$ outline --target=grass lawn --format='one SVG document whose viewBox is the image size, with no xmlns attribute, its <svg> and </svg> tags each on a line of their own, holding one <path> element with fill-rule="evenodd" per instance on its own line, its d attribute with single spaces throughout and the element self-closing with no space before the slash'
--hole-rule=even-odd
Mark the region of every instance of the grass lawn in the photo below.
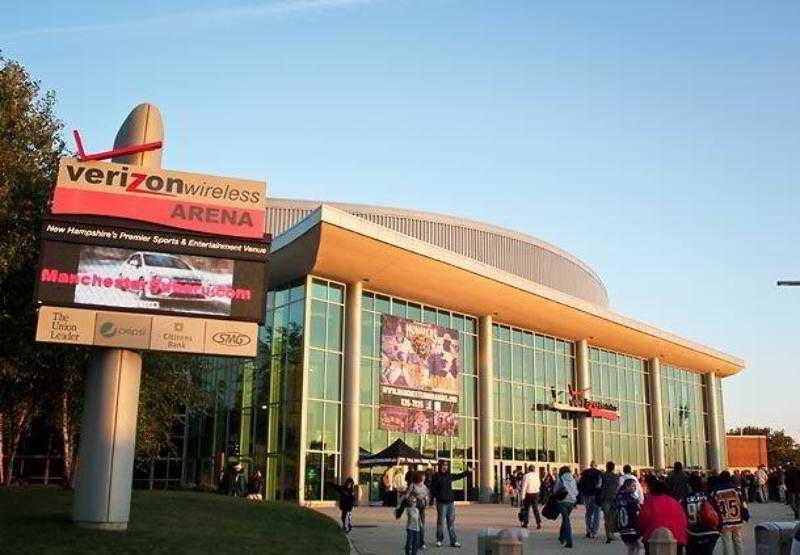
<svg viewBox="0 0 800 555">
<path fill-rule="evenodd" d="M 0 488 L 0 552 L 5 553 L 234 553 L 304 553 L 310 555 L 349 553 L 348 543 L 333 520 L 317 512 L 287 503 L 273 502 L 255 503 L 219 495 L 189 492 L 156 492 L 134 491 L 128 532 L 113 532 L 82 529 L 71 524 L 72 492 L 53 487 L 26 487 L 22 488 Z"/>
</svg>

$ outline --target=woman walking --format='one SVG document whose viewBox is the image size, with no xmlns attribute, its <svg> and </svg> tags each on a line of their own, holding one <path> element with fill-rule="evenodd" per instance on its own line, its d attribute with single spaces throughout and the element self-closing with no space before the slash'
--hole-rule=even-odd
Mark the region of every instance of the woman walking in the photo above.
<svg viewBox="0 0 800 555">
<path fill-rule="evenodd" d="M 573 543 L 570 516 L 576 504 L 578 492 L 576 482 L 574 477 L 568 466 L 562 466 L 559 471 L 559 477 L 555 482 L 552 494 L 558 502 L 559 509 L 562 519 L 559 535 L 559 540 L 565 548 L 573 548 Z"/>
</svg>

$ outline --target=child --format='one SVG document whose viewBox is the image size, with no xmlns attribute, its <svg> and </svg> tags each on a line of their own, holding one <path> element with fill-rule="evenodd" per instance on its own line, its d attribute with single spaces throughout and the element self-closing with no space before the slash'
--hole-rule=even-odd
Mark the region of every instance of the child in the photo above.
<svg viewBox="0 0 800 555">
<path fill-rule="evenodd" d="M 355 501 L 355 487 L 353 478 L 347 478 L 342 486 L 332 483 L 328 483 L 339 495 L 339 507 L 341 511 L 342 530 L 346 533 L 352 532 L 352 512 Z"/>
<path fill-rule="evenodd" d="M 411 492 L 401 501 L 401 510 L 396 511 L 397 518 L 401 517 L 403 510 L 406 514 L 406 534 L 405 555 L 417 555 L 420 543 L 419 536 L 421 528 L 420 513 L 418 506 L 418 500 L 415 493 Z"/>
<path fill-rule="evenodd" d="M 637 482 L 635 478 L 628 478 L 623 483 L 617 494 L 615 501 L 616 517 L 616 528 L 627 548 L 629 555 L 636 555 L 640 549 L 640 537 L 639 524 L 640 504 L 638 496 Z"/>
</svg>

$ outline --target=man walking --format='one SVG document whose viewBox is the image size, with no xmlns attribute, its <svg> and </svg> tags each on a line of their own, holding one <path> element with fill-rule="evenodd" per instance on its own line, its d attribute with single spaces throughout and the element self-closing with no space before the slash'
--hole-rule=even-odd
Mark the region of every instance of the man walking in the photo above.
<svg viewBox="0 0 800 555">
<path fill-rule="evenodd" d="M 523 498 L 522 508 L 520 512 L 520 520 L 524 529 L 528 527 L 530 516 L 530 511 L 532 507 L 538 530 L 542 528 L 541 522 L 541 518 L 538 506 L 538 501 L 541 484 L 539 474 L 534 465 L 529 465 L 527 471 L 522 479 L 519 486 L 521 490 Z"/>
<path fill-rule="evenodd" d="M 769 498 L 768 491 L 768 485 L 769 477 L 764 465 L 760 465 L 755 474 L 755 479 L 759 498 L 759 502 L 764 503 L 768 502 Z"/>
<path fill-rule="evenodd" d="M 785 478 L 787 502 L 793 511 L 795 520 L 800 520 L 800 469 L 796 464 L 791 464 L 785 474 Z"/>
<path fill-rule="evenodd" d="M 431 493 L 436 500 L 437 518 L 437 547 L 442 547 L 444 540 L 444 533 L 446 524 L 451 547 L 461 548 L 461 544 L 458 541 L 454 525 L 455 519 L 454 496 L 452 488 L 452 483 L 465 477 L 472 472 L 469 468 L 463 472 L 455 474 L 449 472 L 449 461 L 443 459 L 438 462 L 438 469 L 432 478 Z"/>
<path fill-rule="evenodd" d="M 590 462 L 590 467 L 582 472 L 578 485 L 578 489 L 582 497 L 585 507 L 586 538 L 595 538 L 599 527 L 600 508 L 598 497 L 601 491 L 603 480 L 603 473 L 597 469 L 595 460 Z"/>
<path fill-rule="evenodd" d="M 708 495 L 721 517 L 720 528 L 723 545 L 723 555 L 743 555 L 743 545 L 741 527 L 749 518 L 747 507 L 733 481 L 730 473 L 726 470 L 720 474 L 711 491 Z"/>
<path fill-rule="evenodd" d="M 615 472 L 615 463 L 609 460 L 606 464 L 606 471 L 602 476 L 602 483 L 598 501 L 603 514 L 606 539 L 606 543 L 612 543 L 615 523 L 612 518 L 612 509 L 620 486 L 619 481 L 619 477 Z"/>
<path fill-rule="evenodd" d="M 685 471 L 684 473 L 682 462 L 675 462 L 673 466 L 673 471 L 669 476 L 666 481 L 667 486 L 670 494 L 674 499 L 682 504 L 690 493 L 689 478 Z"/>
</svg>

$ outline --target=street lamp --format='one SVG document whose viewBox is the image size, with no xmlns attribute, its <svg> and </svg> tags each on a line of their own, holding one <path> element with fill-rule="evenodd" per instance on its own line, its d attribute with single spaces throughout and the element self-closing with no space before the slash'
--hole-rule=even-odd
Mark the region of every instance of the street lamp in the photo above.
<svg viewBox="0 0 800 555">
<path fill-rule="evenodd" d="M 800 286 L 800 281 L 783 280 L 779 280 L 778 282 L 777 280 L 777 286 Z"/>
</svg>

